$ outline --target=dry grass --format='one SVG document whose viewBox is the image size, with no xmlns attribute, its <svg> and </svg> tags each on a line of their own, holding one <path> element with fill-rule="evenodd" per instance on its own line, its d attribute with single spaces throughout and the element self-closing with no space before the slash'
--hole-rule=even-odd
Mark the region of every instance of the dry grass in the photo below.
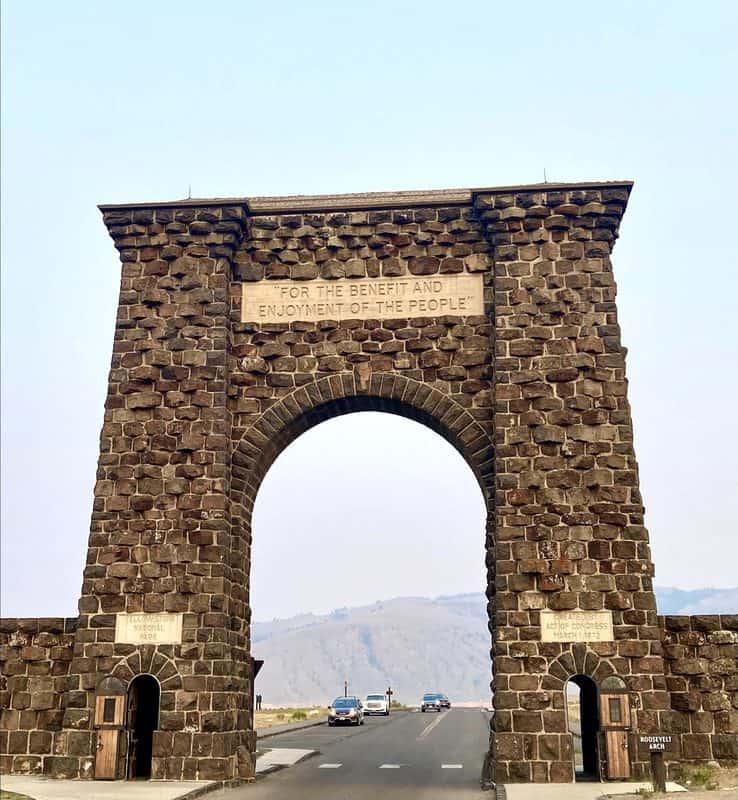
<svg viewBox="0 0 738 800">
<path fill-rule="evenodd" d="M 254 712 L 254 724 L 257 729 L 263 729 L 302 720 L 317 719 L 322 715 L 327 715 L 327 707 L 314 707 L 291 707 L 267 709 Z"/>
<path fill-rule="evenodd" d="M 616 795 L 618 800 L 732 800 L 738 797 L 738 767 L 722 768 L 704 765 L 698 766 L 685 765 L 682 769 L 682 774 L 677 782 L 685 786 L 688 790 L 688 794 L 681 792 L 656 793 L 648 790 L 642 790 L 637 793 Z M 609 798 L 614 795 L 604 795 Z"/>
</svg>

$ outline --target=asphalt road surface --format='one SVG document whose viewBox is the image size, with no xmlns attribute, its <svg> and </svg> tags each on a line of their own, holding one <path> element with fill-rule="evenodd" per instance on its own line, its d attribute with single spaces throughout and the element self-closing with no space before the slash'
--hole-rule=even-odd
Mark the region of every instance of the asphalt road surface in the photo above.
<svg viewBox="0 0 738 800">
<path fill-rule="evenodd" d="M 396 713 L 386 717 L 367 717 L 364 726 L 353 728 L 320 726 L 269 738 L 263 744 L 273 748 L 293 748 L 319 750 L 319 754 L 296 765 L 268 775 L 253 784 L 209 794 L 213 800 L 369 800 L 489 800 L 490 794 L 479 789 L 482 763 L 488 745 L 489 715 L 481 710 L 459 708 L 439 713 Z"/>
</svg>

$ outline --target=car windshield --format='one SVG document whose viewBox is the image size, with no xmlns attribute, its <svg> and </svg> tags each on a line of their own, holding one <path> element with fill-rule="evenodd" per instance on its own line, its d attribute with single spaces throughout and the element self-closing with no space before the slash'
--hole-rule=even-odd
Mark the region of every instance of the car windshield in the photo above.
<svg viewBox="0 0 738 800">
<path fill-rule="evenodd" d="M 375 695 L 368 695 L 366 699 L 369 701 L 381 701 L 385 699 L 383 695 L 377 694 L 373 694 Z"/>
<path fill-rule="evenodd" d="M 439 696 L 436 694 L 426 694 L 422 697 L 424 701 L 432 701 L 438 699 Z"/>
<path fill-rule="evenodd" d="M 344 709 L 349 708 L 354 708 L 357 706 L 357 702 L 355 699 L 345 698 L 336 698 L 332 704 L 334 708 Z"/>
</svg>

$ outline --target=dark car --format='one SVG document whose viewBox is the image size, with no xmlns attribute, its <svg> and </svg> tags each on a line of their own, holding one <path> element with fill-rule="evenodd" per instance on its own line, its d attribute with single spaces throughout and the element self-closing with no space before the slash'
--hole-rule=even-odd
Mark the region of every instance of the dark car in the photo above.
<svg viewBox="0 0 738 800">
<path fill-rule="evenodd" d="M 440 701 L 441 705 L 441 707 L 446 709 L 450 709 L 451 705 L 449 698 L 444 694 L 439 694 Z"/>
<path fill-rule="evenodd" d="M 420 711 L 425 712 L 429 710 L 436 711 L 440 713 L 442 709 L 441 700 L 441 695 L 437 693 L 427 693 L 423 695 Z"/>
<path fill-rule="evenodd" d="M 364 725 L 363 707 L 359 699 L 355 697 L 337 697 L 328 708 L 328 726 L 345 723 L 355 725 Z"/>
</svg>

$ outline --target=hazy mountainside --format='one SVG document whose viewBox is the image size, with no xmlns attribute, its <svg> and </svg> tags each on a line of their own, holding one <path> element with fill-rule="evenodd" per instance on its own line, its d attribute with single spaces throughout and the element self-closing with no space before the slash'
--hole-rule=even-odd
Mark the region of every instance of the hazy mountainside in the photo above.
<svg viewBox="0 0 738 800">
<path fill-rule="evenodd" d="M 365 607 L 337 610 L 326 616 L 305 615 L 297 618 L 253 625 L 253 656 L 266 660 L 256 685 L 266 703 L 278 704 L 314 702 L 324 704 L 343 692 L 343 682 L 348 679 L 350 692 L 362 695 L 392 687 L 397 701 L 416 702 L 424 691 L 439 690 L 457 699 L 483 699 L 489 695 L 489 637 L 486 620 L 486 606 L 482 595 L 465 595 L 449 598 L 399 598 Z"/>
<path fill-rule="evenodd" d="M 424 691 L 444 691 L 455 701 L 488 699 L 490 638 L 487 628 L 486 600 L 482 594 L 464 594 L 432 599 L 415 597 L 393 599 L 363 607 L 338 609 L 327 615 L 304 614 L 289 619 L 254 623 L 252 627 L 252 650 L 254 657 L 266 661 L 256 683 L 265 704 L 326 703 L 343 691 L 343 680 L 349 680 L 349 692 L 362 695 L 392 687 L 396 699 L 405 702 L 417 702 Z M 658 607 L 661 614 L 732 613 L 738 611 L 738 589 L 708 589 L 688 591 L 656 587 Z"/>
</svg>

